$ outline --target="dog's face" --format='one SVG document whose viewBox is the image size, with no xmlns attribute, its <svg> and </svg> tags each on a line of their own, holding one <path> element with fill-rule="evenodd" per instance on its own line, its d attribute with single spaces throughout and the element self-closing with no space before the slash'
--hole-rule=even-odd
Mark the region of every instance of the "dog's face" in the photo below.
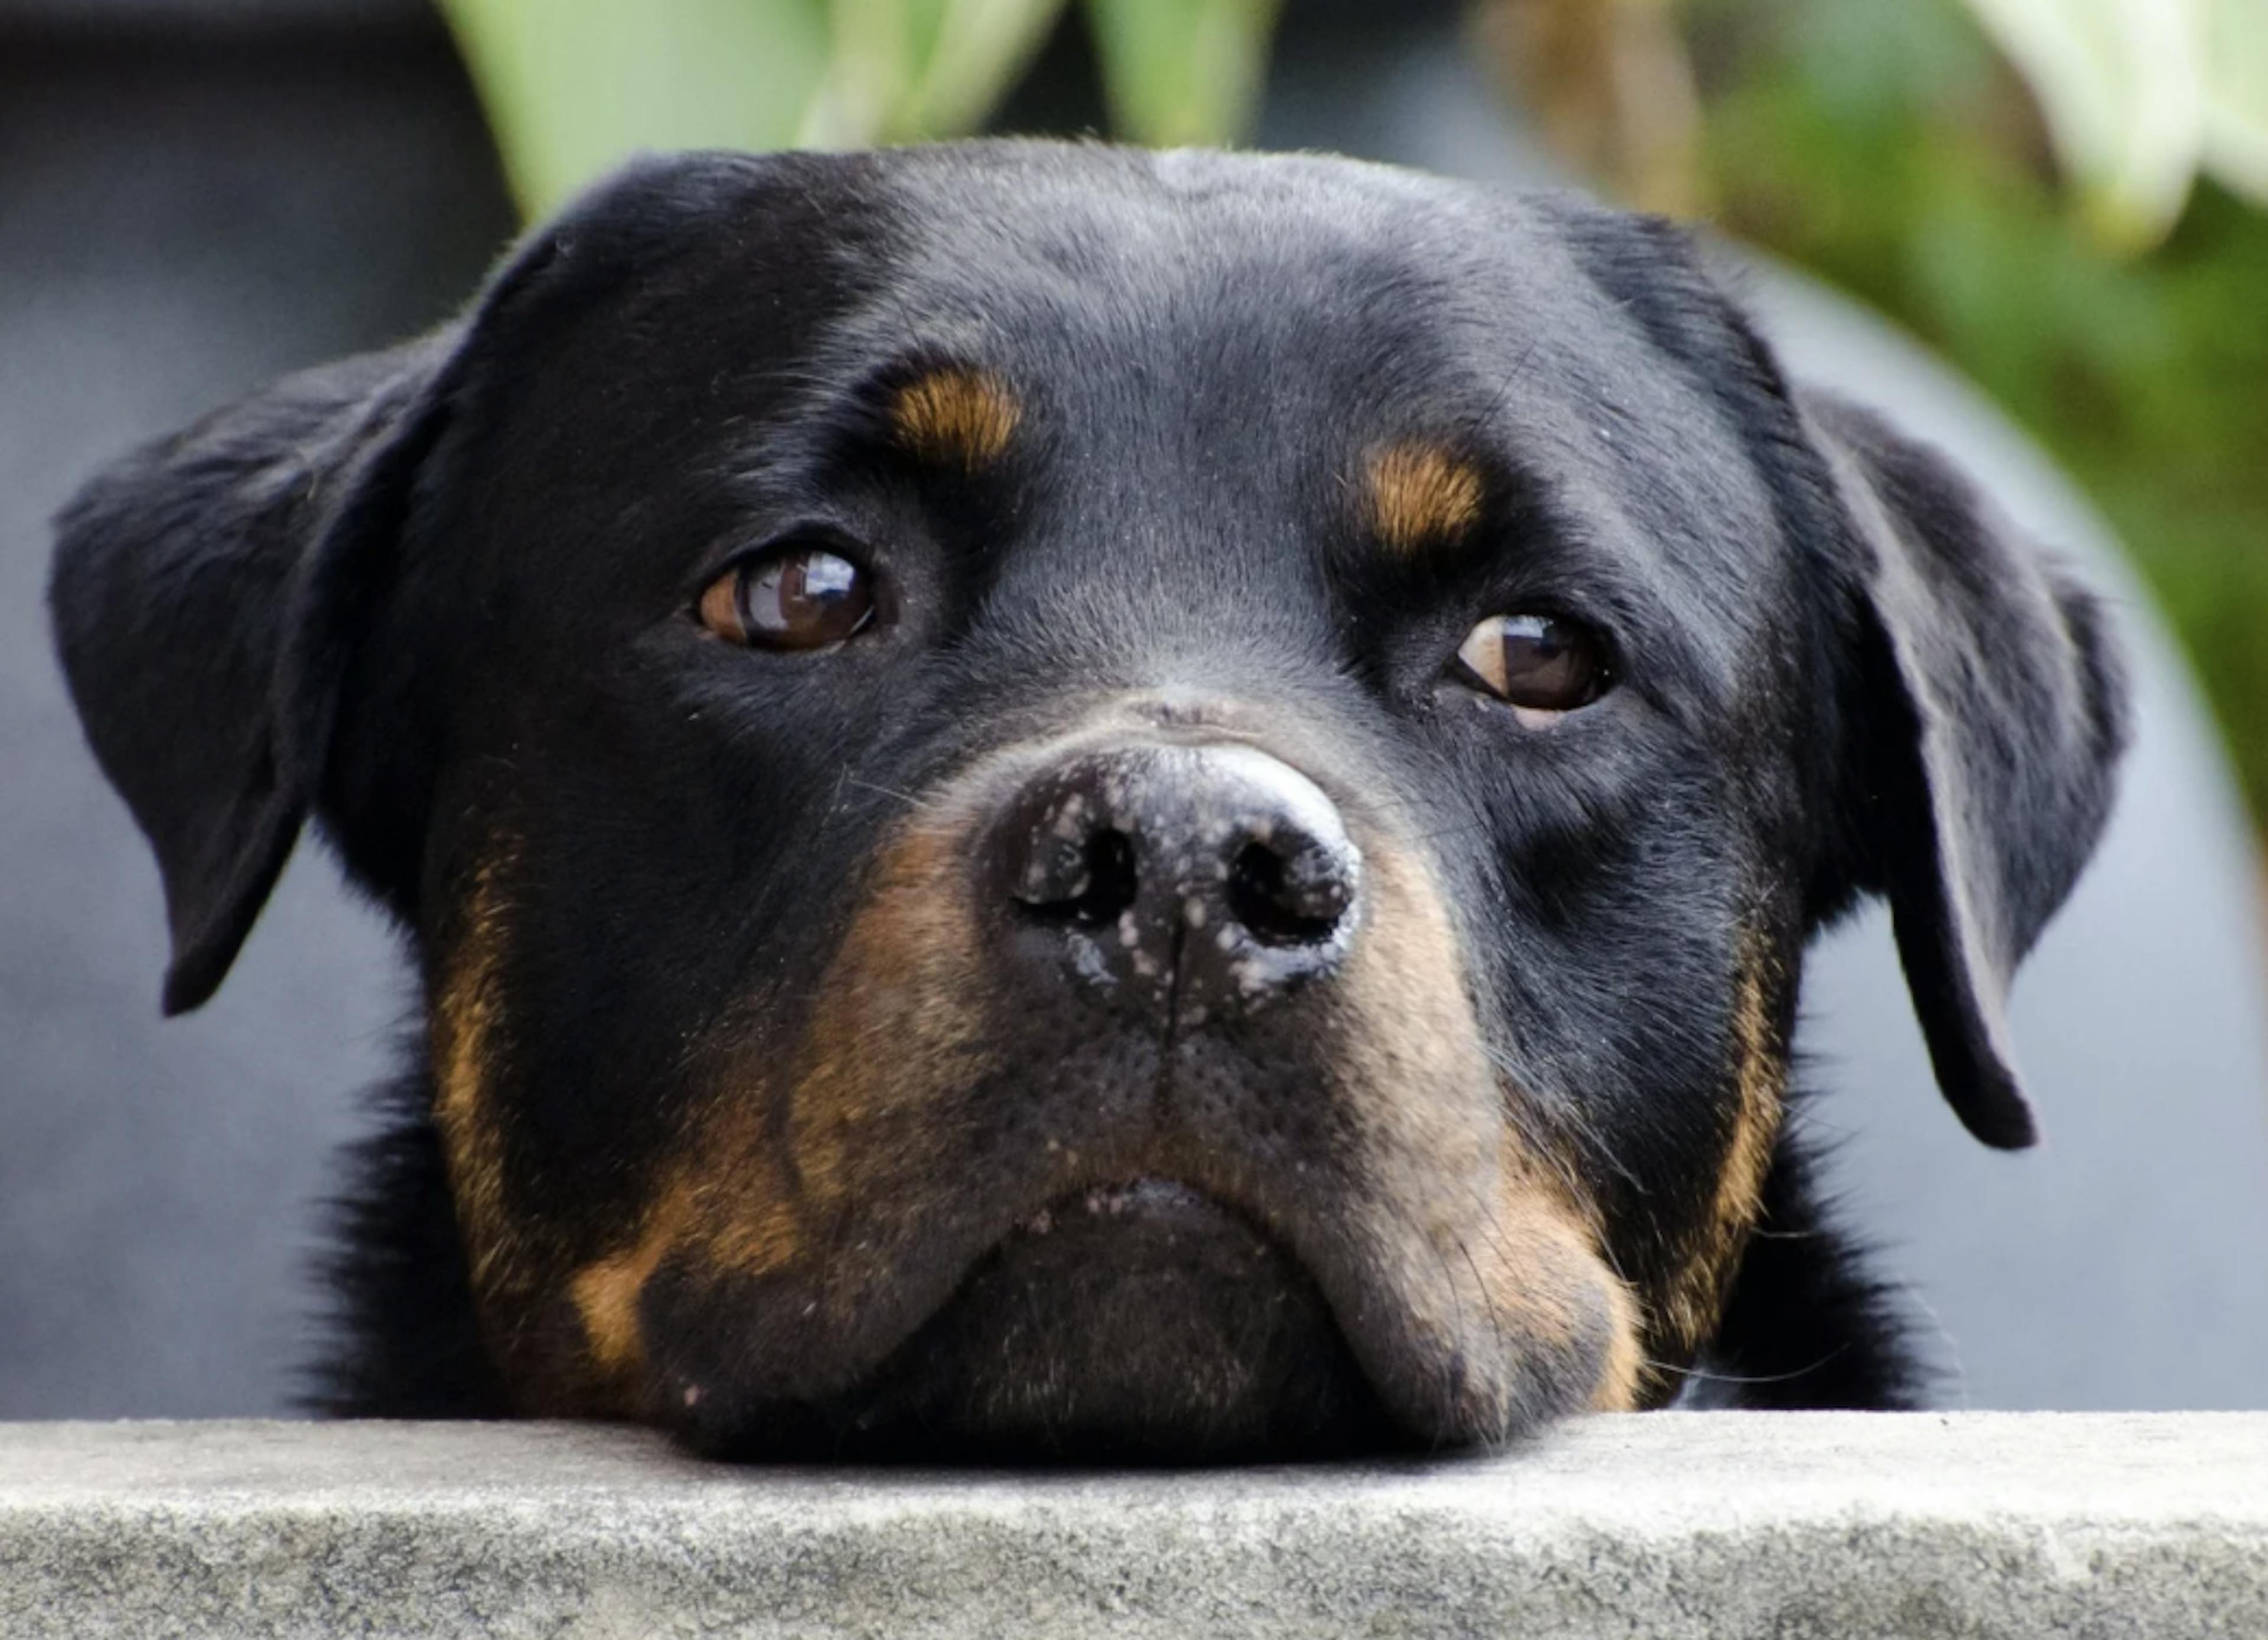
<svg viewBox="0 0 2268 1640">
<path fill-rule="evenodd" d="M 217 983 L 307 809 L 415 935 L 427 983 L 432 1107 L 489 1350 L 524 1411 L 658 1420 L 712 1450 L 1228 1454 L 1497 1439 L 1563 1412 L 1659 1404 L 1713 1327 L 1777 1138 L 1802 943 L 1860 891 L 1888 893 L 1945 1090 L 1983 1138 L 2018 1144 L 2029 1130 L 2001 1041 L 1999 989 L 2092 845 L 2120 732 L 2117 684 L 2088 602 L 1999 531 L 1947 469 L 1850 409 L 1798 400 L 1674 233 L 1562 200 L 1507 199 L 1345 163 L 1001 145 L 854 158 L 689 158 L 627 173 L 528 241 L 465 321 L 425 343 L 292 383 L 122 468 L 68 516 L 55 595 L 64 655 L 98 749 L 159 850 L 178 942 L 169 1004 L 194 1006 Z"/>
</svg>

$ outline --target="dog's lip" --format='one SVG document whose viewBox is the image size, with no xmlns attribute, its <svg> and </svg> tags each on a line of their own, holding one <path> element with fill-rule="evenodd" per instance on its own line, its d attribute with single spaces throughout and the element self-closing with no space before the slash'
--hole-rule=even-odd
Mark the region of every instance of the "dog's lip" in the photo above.
<svg viewBox="0 0 2268 1640">
<path fill-rule="evenodd" d="M 992 1221 L 996 1239 L 968 1261 L 939 1302 L 899 1309 L 900 1330 L 845 1376 L 799 1386 L 731 1385 L 724 1395 L 703 1393 L 689 1376 L 673 1379 L 661 1413 L 697 1445 L 723 1455 L 775 1456 L 774 1442 L 858 1460 L 910 1440 L 924 1458 L 941 1452 L 997 1461 L 1003 1450 L 1055 1462 L 1079 1451 L 1123 1462 L 1131 1441 L 1138 1461 L 1207 1460 L 1218 1445 L 1257 1456 L 1281 1418 L 1316 1420 L 1317 1438 L 1353 1447 L 1394 1427 L 1315 1275 L 1255 1213 L 1202 1185 L 1145 1173 L 1110 1175 L 1053 1194 L 1042 1206 Z M 1132 1373 L 1094 1406 L 1032 1415 L 1066 1379 L 1040 1372 L 1018 1389 L 1013 1374 L 1035 1362 L 1077 1363 L 1081 1353 Z M 1206 1364 L 1194 1401 L 1181 1364 L 1158 1378 L 1153 1347 L 1160 1337 L 1199 1342 L 1215 1353 L 1182 1358 Z M 1129 1414 L 1124 1395 L 1146 1375 L 1155 1410 Z"/>
<path fill-rule="evenodd" d="M 703 1363 L 697 1348 L 714 1328 L 687 1327 L 682 1340 L 696 1350 L 670 1364 L 666 1408 L 688 1426 L 701 1418 L 725 1419 L 695 1438 L 730 1439 L 734 1407 L 848 1407 L 888 1379 L 899 1351 L 1006 1265 L 1013 1280 L 1059 1280 L 1088 1256 L 1121 1258 L 1190 1276 L 1233 1269 L 1236 1281 L 1300 1278 L 1388 1423 L 1435 1444 L 1501 1439 L 1511 1418 L 1530 1423 L 1538 1396 L 1576 1406 L 1545 1380 L 1564 1351 L 1531 1352 L 1490 1320 L 1428 1291 L 1406 1291 L 1375 1247 L 1337 1232 L 1332 1220 L 1248 1193 L 1265 1182 L 1211 1174 L 1200 1161 L 1195 1181 L 1134 1166 L 1055 1179 L 1039 1189 L 902 1242 L 901 1281 L 885 1288 L 797 1289 L 764 1298 L 781 1324 L 764 1330 L 770 1348 L 764 1364 Z M 738 1394 L 682 1401 L 684 1391 L 732 1370 L 745 1375 Z M 718 1295 L 696 1287 L 676 1299 L 714 1306 Z"/>
<path fill-rule="evenodd" d="M 1056 1197 L 1014 1223 L 1009 1236 L 1044 1236 L 1079 1219 L 1108 1219 L 1140 1216 L 1150 1219 L 1245 1217 L 1219 1199 L 1189 1184 L 1159 1175 L 1139 1175 L 1078 1188 Z"/>
</svg>

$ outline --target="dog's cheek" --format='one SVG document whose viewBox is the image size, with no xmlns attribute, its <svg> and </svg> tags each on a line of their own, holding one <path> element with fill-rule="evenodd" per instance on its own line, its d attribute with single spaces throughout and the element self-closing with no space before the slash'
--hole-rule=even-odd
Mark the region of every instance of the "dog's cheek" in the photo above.
<svg viewBox="0 0 2268 1640">
<path fill-rule="evenodd" d="M 1583 1195 L 1579 1175 L 1528 1109 L 1523 1091 L 1504 1085 L 1480 1037 L 1456 936 L 1432 871 L 1416 852 L 1388 845 L 1370 848 L 1373 913 L 1335 1011 L 1329 1062 L 1352 1127 L 1348 1180 L 1355 1233 L 1407 1311 L 1401 1347 L 1381 1350 L 1354 1339 L 1368 1369 L 1406 1406 L 1447 1396 L 1425 1417 L 1442 1437 L 1493 1441 L 1585 1408 L 1618 1408 L 1636 1404 L 1640 1357 L 1638 1307 L 1603 1254 L 1597 1210 Z"/>
<path fill-rule="evenodd" d="M 1646 1365 L 1639 1402 L 1655 1406 L 1673 1398 L 1682 1380 L 1676 1370 L 1692 1360 L 1716 1330 L 1725 1299 L 1761 1211 L 1764 1186 L 1784 1122 L 1788 1071 L 1785 1023 L 1788 966 L 1763 938 L 1751 934 L 1743 938 L 1727 1036 L 1728 1062 L 1724 1070 L 1717 1149 L 1706 1173 L 1714 1182 L 1660 1282 L 1643 1295 Z"/>
<path fill-rule="evenodd" d="M 888 849 L 820 989 L 793 1093 L 790 1138 L 797 1167 L 814 1201 L 834 1211 L 856 1203 L 873 1207 L 873 1186 L 917 1181 L 939 1165 L 936 1136 L 954 1127 L 955 1107 L 994 1070 L 993 1031 L 986 1014 L 987 971 L 963 886 L 968 845 L 965 825 L 931 823 L 910 829 Z"/>
<path fill-rule="evenodd" d="M 434 1085 L 433 1119 L 441 1141 L 459 1237 L 487 1349 L 516 1409 L 527 1416 L 617 1416 L 635 1411 L 633 1342 L 616 1321 L 595 1280 L 586 1289 L 570 1275 L 578 1249 L 589 1241 L 595 1227 L 562 1216 L 578 1204 L 545 1199 L 527 1185 L 525 1135 L 516 1139 L 515 1112 L 527 1069 L 514 1044 L 525 1024 L 515 1006 L 516 932 L 525 906 L 518 896 L 521 845 L 501 834 L 489 838 L 463 875 L 464 889 L 443 899 L 452 908 L 427 935 L 433 952 L 428 1049 Z"/>
<path fill-rule="evenodd" d="M 817 984 L 798 1047 L 782 1046 L 755 1017 L 728 1018 L 712 1032 L 711 1092 L 627 1243 L 580 1267 L 567 1282 L 593 1374 L 620 1412 L 686 1423 L 730 1416 L 730 1407 L 754 1400 L 810 1398 L 837 1389 L 838 1364 L 865 1361 L 881 1335 L 939 1298 L 956 1266 L 937 1254 L 938 1202 L 953 1198 L 967 1171 L 954 1140 L 972 1131 L 965 1101 L 993 1068 L 976 938 L 959 886 L 966 842 L 951 826 L 913 829 L 885 851 L 839 948 Z"/>
<path fill-rule="evenodd" d="M 459 1232 L 484 1331 L 509 1385 L 526 1377 L 527 1349 L 501 1342 L 523 1337 L 547 1261 L 541 1232 L 517 1217 L 508 1179 L 508 1148 L 497 1092 L 509 1073 L 505 989 L 509 963 L 511 848 L 499 845 L 471 871 L 469 890 L 437 941 L 441 951 L 430 1017 L 429 1055 L 435 1083 L 433 1116 L 441 1138 Z"/>
<path fill-rule="evenodd" d="M 703 1166 L 674 1166 L 653 1192 L 627 1247 L 580 1266 L 564 1283 L 580 1328 L 588 1381 L 615 1416 L 667 1417 L 696 1401 L 704 1374 L 672 1370 L 653 1321 L 654 1295 L 663 1283 L 704 1292 L 740 1290 L 794 1270 L 808 1254 L 811 1236 L 790 1179 L 776 1158 L 740 1147 L 730 1158 L 714 1155 Z"/>
</svg>

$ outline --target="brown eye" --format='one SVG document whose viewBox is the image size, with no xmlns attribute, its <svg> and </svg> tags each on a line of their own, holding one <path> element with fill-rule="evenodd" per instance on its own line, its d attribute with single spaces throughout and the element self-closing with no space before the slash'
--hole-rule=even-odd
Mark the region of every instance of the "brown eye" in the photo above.
<svg viewBox="0 0 2268 1640">
<path fill-rule="evenodd" d="M 857 564 L 821 548 L 788 548 L 742 561 L 714 581 L 703 594 L 698 607 L 703 624 L 719 636 L 745 646 L 794 651 L 817 650 L 843 643 L 870 623 L 875 609 L 870 575 Z"/>
<path fill-rule="evenodd" d="M 1514 707 L 1537 712 L 1563 713 L 1589 703 L 1602 694 L 1608 677 L 1601 641 L 1590 629 L 1574 621 L 1536 614 L 1493 615 L 1476 625 L 1458 651 L 1458 660 L 1472 680 Z"/>
</svg>

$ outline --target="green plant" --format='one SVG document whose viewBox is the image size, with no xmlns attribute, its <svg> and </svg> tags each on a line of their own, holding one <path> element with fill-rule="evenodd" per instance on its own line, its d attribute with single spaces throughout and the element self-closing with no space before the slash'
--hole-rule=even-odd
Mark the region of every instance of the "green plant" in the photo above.
<svg viewBox="0 0 2268 1640">
<path fill-rule="evenodd" d="M 1966 0 L 1973 13 L 2025 78 L 2036 99 L 2092 235 L 2110 249 L 2144 249 L 2161 242 L 2177 222 L 2197 176 L 2205 174 L 2259 202 L 2268 202 L 2268 8 L 2256 0 Z"/>
<path fill-rule="evenodd" d="M 494 129 L 515 195 L 531 216 L 547 210 L 630 152 L 646 148 L 859 146 L 961 135 L 979 129 L 1057 23 L 1066 0 L 441 0 Z M 1121 136 L 1152 143 L 1228 142 L 1242 133 L 1253 108 L 1278 0 L 1083 0 L 1115 125 Z"/>
</svg>

